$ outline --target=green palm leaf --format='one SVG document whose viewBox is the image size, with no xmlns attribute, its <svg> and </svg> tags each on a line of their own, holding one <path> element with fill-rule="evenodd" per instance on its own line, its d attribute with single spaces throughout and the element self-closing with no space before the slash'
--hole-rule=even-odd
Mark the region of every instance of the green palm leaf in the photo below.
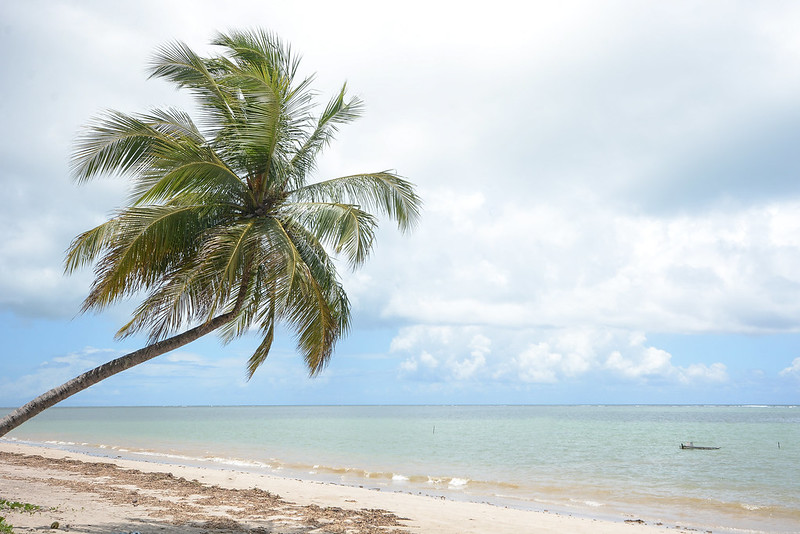
<svg viewBox="0 0 800 534">
<path fill-rule="evenodd" d="M 359 205 L 367 210 L 376 210 L 395 220 L 400 231 L 408 231 L 414 228 L 418 221 L 422 203 L 414 190 L 413 184 L 393 173 L 386 171 L 378 173 L 362 174 L 347 176 L 307 185 L 292 192 L 292 197 L 294 201 L 330 202 Z"/>
<path fill-rule="evenodd" d="M 127 208 L 119 213 L 109 231 L 99 228 L 84 234 L 74 242 L 68 253 L 67 266 L 68 270 L 78 265 L 92 254 L 102 254 L 95 269 L 96 277 L 89 295 L 84 303 L 83 309 L 100 309 L 124 297 L 160 283 L 164 273 L 193 254 L 198 242 L 198 235 L 208 214 L 208 206 L 148 206 Z"/>
<path fill-rule="evenodd" d="M 353 205 L 346 204 L 315 202 L 297 202 L 285 207 L 283 213 L 294 220 L 300 225 L 308 228 L 316 239 L 331 246 L 336 254 L 344 254 L 353 268 L 360 266 L 366 259 L 372 247 L 377 220 L 374 216 Z"/>
</svg>

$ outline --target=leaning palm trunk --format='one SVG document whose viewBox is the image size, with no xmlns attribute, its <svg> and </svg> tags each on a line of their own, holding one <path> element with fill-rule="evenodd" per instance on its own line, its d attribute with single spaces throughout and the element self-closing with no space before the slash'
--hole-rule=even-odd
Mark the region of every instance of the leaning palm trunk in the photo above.
<svg viewBox="0 0 800 534">
<path fill-rule="evenodd" d="M 218 316 L 211 320 L 172 337 L 154 343 L 94 368 L 50 390 L 11 412 L 0 420 L 0 438 L 4 435 L 46 409 L 87 388 L 132 367 L 148 361 L 156 357 L 186 345 L 228 323 L 236 316 L 244 301 L 244 292 L 240 291 L 233 310 Z M 245 273 L 244 280 L 245 286 L 252 277 L 249 273 Z"/>
<path fill-rule="evenodd" d="M 213 331 L 230 321 L 233 314 L 229 313 L 220 316 L 207 323 L 165 340 L 160 341 L 96 367 L 50 390 L 11 412 L 0 420 L 0 438 L 4 435 L 46 409 L 85 389 L 125 370 L 188 344 L 204 335 Z"/>
<path fill-rule="evenodd" d="M 356 174 L 322 181 L 311 181 L 316 157 L 332 140 L 339 127 L 359 117 L 362 105 L 357 98 L 346 99 L 346 86 L 340 90 L 317 116 L 309 78 L 295 82 L 298 63 L 274 35 L 258 31 L 221 34 L 212 42 L 225 50 L 223 55 L 202 58 L 181 42 L 158 49 L 150 73 L 191 92 L 199 102 L 203 129 L 182 111 L 171 109 L 133 115 L 111 111 L 91 122 L 78 137 L 71 164 L 74 176 L 81 183 L 107 174 L 128 177 L 132 182 L 130 202 L 106 222 L 77 236 L 67 251 L 66 273 L 94 263 L 95 279 L 81 311 L 98 311 L 133 295 L 145 295 L 130 321 L 117 332 L 119 338 L 146 331 L 150 346 L 93 369 L 32 401 L 0 420 L 0 436 L 50 406 L 110 376 L 176 348 L 219 328 L 224 342 L 257 330 L 261 340 L 247 364 L 248 378 L 267 359 L 278 323 L 290 328 L 311 376 L 326 367 L 338 339 L 349 329 L 350 307 L 330 252 L 341 255 L 354 270 L 364 263 L 373 247 L 378 212 L 394 220 L 401 231 L 411 230 L 418 219 L 421 202 L 411 183 L 389 171 Z M 200 325 L 177 335 L 185 325 Z"/>
</svg>

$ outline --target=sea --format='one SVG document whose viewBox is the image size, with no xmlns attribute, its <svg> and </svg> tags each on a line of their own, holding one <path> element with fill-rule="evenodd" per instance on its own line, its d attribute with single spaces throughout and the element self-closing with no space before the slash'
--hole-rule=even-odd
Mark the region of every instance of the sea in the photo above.
<svg viewBox="0 0 800 534">
<path fill-rule="evenodd" d="M 717 532 L 800 532 L 800 406 L 515 406 L 336 406 L 52 407 L 8 434 L 2 441 L 34 444 L 96 455 L 248 471 L 390 491 L 403 492 L 620 521 L 630 520 Z M 682 450 L 679 444 L 689 442 L 697 446 L 720 447 L 714 450 Z"/>
</svg>

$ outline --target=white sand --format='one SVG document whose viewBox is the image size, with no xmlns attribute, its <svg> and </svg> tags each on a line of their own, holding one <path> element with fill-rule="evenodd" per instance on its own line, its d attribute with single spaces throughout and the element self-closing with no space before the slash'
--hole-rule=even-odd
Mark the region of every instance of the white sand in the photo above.
<svg viewBox="0 0 800 534">
<path fill-rule="evenodd" d="M 181 466 L 92 456 L 52 449 L 0 442 L 0 498 L 39 505 L 43 509 L 33 514 L 0 508 L 0 514 L 19 532 L 39 532 L 58 520 L 60 530 L 95 534 L 129 532 L 174 534 L 179 532 L 214 533 L 230 532 L 285 533 L 365 533 L 517 534 L 521 533 L 634 534 L 685 532 L 680 528 L 629 522 L 618 522 L 507 508 L 487 504 L 460 502 L 433 497 L 383 491 L 234 471 Z"/>
</svg>

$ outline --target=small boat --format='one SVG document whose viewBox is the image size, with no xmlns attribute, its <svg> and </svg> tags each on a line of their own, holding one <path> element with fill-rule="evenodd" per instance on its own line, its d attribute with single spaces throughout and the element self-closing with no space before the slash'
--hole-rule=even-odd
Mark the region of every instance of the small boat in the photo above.
<svg viewBox="0 0 800 534">
<path fill-rule="evenodd" d="M 721 447 L 716 447 L 698 446 L 693 444 L 693 442 L 686 443 L 681 443 L 680 446 L 681 449 L 694 450 L 717 450 Z"/>
</svg>

